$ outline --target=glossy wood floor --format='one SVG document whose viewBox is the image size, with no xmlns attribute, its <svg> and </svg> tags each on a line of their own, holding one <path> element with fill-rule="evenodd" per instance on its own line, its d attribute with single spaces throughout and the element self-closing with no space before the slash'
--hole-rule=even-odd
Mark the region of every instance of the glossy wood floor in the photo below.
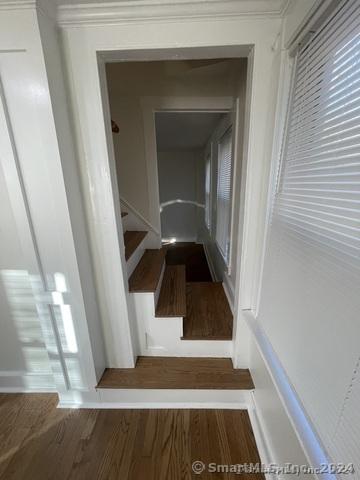
<svg viewBox="0 0 360 480">
<path fill-rule="evenodd" d="M 186 314 L 186 290 L 185 269 L 185 265 L 166 265 L 160 293 L 156 308 L 156 317 L 184 317 Z"/>
<path fill-rule="evenodd" d="M 183 326 L 183 339 L 188 340 L 232 340 L 233 316 L 222 285 L 220 282 L 195 282 L 193 283 L 187 283 L 186 300 L 186 315 Z"/>
<path fill-rule="evenodd" d="M 98 388 L 126 388 L 159 389 L 233 389 L 243 390 L 253 389 L 254 387 L 251 375 L 248 369 L 234 369 L 231 360 L 226 358 L 201 358 L 179 357 L 138 357 L 136 368 L 128 369 L 112 368 L 106 369 L 98 385 Z"/>
<path fill-rule="evenodd" d="M 56 409 L 57 397 L 51 394 L 0 394 L 0 480 L 169 480 L 204 479 L 242 479 L 255 480 L 264 478 L 261 474 L 243 475 L 204 472 L 200 475 L 193 474 L 191 468 L 193 462 L 199 460 L 205 463 L 230 464 L 255 463 L 260 461 L 247 412 L 238 410 L 78 410 Z"/>
<path fill-rule="evenodd" d="M 201 281 L 211 282 L 212 279 L 204 251 L 203 245 L 190 242 L 178 242 L 178 243 L 162 246 L 166 251 L 166 263 L 169 265 L 185 265 L 186 269 L 186 281 L 189 282 L 203 282 Z"/>
</svg>

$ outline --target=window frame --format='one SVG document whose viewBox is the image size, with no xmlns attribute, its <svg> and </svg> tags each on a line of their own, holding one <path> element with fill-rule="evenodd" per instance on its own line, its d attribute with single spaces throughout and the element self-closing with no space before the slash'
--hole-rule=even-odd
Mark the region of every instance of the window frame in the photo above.
<svg viewBox="0 0 360 480">
<path fill-rule="evenodd" d="M 234 146 L 233 137 L 234 133 L 233 128 L 233 121 L 232 121 L 226 123 L 222 129 L 216 140 L 216 146 L 217 156 L 216 161 L 217 165 L 216 172 L 216 209 L 215 232 L 214 239 L 219 252 L 223 259 L 226 266 L 229 267 L 231 255 L 231 225 L 232 221 L 233 199 L 233 184 L 234 162 Z M 222 247 L 219 243 L 217 236 L 218 222 L 217 214 L 218 210 L 219 175 L 220 149 L 221 141 L 226 135 L 230 135 L 231 152 L 230 175 L 229 184 L 230 184 L 229 207 L 229 211 L 228 216 L 229 220 L 228 224 L 226 252 L 223 251 Z"/>
</svg>

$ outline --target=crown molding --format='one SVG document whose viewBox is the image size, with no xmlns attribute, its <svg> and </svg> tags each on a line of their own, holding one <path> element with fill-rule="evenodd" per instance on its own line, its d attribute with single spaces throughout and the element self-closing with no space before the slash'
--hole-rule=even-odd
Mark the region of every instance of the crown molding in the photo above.
<svg viewBox="0 0 360 480">
<path fill-rule="evenodd" d="M 5 11 L 28 10 L 35 10 L 38 12 L 43 14 L 54 21 L 56 20 L 57 16 L 57 8 L 55 3 L 51 0 L 0 0 L 0 11 Z"/>
<path fill-rule="evenodd" d="M 0 11 L 3 10 L 20 10 L 36 8 L 36 0 L 0 0 Z"/>
<path fill-rule="evenodd" d="M 119 24 L 132 22 L 163 21 L 180 19 L 195 20 L 203 18 L 212 19 L 243 18 L 281 18 L 287 5 L 287 0 L 178 0 L 174 1 L 166 0 L 121 0 L 116 2 L 59 5 L 57 13 L 57 23 L 63 27 L 70 26 L 93 25 Z"/>
</svg>

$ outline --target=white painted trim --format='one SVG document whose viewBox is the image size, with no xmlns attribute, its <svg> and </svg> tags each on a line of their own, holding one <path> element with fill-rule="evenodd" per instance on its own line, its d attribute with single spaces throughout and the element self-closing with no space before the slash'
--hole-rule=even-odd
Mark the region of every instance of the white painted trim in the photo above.
<svg viewBox="0 0 360 480">
<path fill-rule="evenodd" d="M 142 240 L 130 257 L 127 260 L 127 278 L 129 279 L 132 274 L 140 261 L 146 249 L 148 233 Z"/>
<path fill-rule="evenodd" d="M 250 329 L 278 394 L 298 439 L 309 462 L 313 467 L 319 467 L 323 464 L 327 464 L 332 463 L 331 459 L 320 439 L 313 424 L 309 418 L 294 387 L 291 383 L 285 371 L 270 342 L 258 321 L 250 311 L 243 312 L 246 322 Z M 335 480 L 337 475 L 331 474 L 324 474 L 321 478 L 327 480 Z"/>
<path fill-rule="evenodd" d="M 120 203 L 134 215 L 148 228 L 152 231 L 157 235 L 160 236 L 160 232 L 148 221 L 144 218 L 138 210 L 125 199 L 124 198 L 120 196 Z"/>
<path fill-rule="evenodd" d="M 321 22 L 324 15 L 328 14 L 329 11 L 339 5 L 339 0 L 315 0 L 307 12 L 299 26 L 294 30 L 290 38 L 288 38 L 284 46 L 286 49 L 291 51 L 291 53 L 295 52 L 299 44 L 303 42 L 310 32 L 316 30 L 317 25 Z M 294 4 L 294 0 L 290 0 L 284 14 L 292 8 L 298 6 Z M 303 8 L 300 4 L 299 8 Z"/>
<path fill-rule="evenodd" d="M 229 280 L 229 276 L 225 273 L 222 284 L 223 286 L 224 291 L 226 295 L 231 311 L 234 315 L 234 291 L 231 283 Z"/>
<path fill-rule="evenodd" d="M 206 243 L 204 243 L 203 246 L 206 258 L 209 268 L 212 279 L 214 282 L 217 281 L 216 273 L 213 262 L 212 263 L 212 258 L 209 252 L 208 247 Z"/>
<path fill-rule="evenodd" d="M 95 64 L 98 96 L 96 106 L 96 117 L 101 118 L 102 126 L 101 134 L 106 150 L 106 159 L 102 163 L 103 181 L 99 181 L 99 157 L 80 166 L 85 170 L 84 177 L 92 180 L 92 204 L 93 214 L 90 218 L 90 230 L 94 247 L 101 253 L 94 260 L 99 262 L 102 273 L 101 283 L 97 282 L 101 300 L 101 315 L 108 362 L 108 367 L 129 368 L 134 367 L 136 356 L 132 341 L 128 301 L 127 270 L 123 240 L 123 233 L 120 204 L 118 200 L 119 196 L 116 174 L 116 166 L 110 118 L 111 119 L 104 61 L 100 57 Z M 73 102 L 76 106 L 79 98 L 73 98 Z M 75 72 L 71 71 L 71 76 Z"/>
<path fill-rule="evenodd" d="M 274 462 L 274 456 L 271 451 L 270 445 L 271 445 L 270 439 L 266 435 L 262 418 L 259 414 L 255 400 L 254 392 L 253 390 L 250 394 L 251 405 L 249 405 L 248 412 L 255 440 L 260 458 L 262 464 L 268 465 Z M 265 475 L 266 480 L 276 480 L 275 474 L 267 473 Z"/>
<path fill-rule="evenodd" d="M 228 110 L 232 108 L 233 104 L 233 97 L 195 97 L 173 96 L 145 96 L 140 98 L 140 103 L 142 110 L 144 133 L 146 166 L 149 201 L 149 213 L 152 225 L 155 225 L 157 230 L 161 233 L 160 198 L 159 191 L 158 168 L 155 121 L 155 112 L 170 111 L 175 112 L 190 111 L 194 112 L 199 111 L 203 111 L 212 112 Z"/>
<path fill-rule="evenodd" d="M 268 18 L 281 18 L 287 2 L 280 0 L 267 0 L 247 1 L 227 0 L 211 0 L 206 2 L 199 0 L 177 0 L 177 2 L 152 0 L 125 0 L 121 1 L 93 4 L 61 5 L 58 10 L 58 23 L 62 26 L 72 26 L 91 25 L 122 24 L 132 22 L 139 22 L 171 21 L 184 18 L 188 21 L 198 21 L 203 18 L 220 20 L 231 18 L 241 19 Z"/>
<path fill-rule="evenodd" d="M 272 130 L 271 117 L 266 118 L 264 110 L 268 113 L 268 98 L 276 91 L 273 85 L 263 81 L 264 75 L 271 75 L 274 69 L 274 54 L 268 46 L 273 44 L 281 27 L 280 20 L 253 20 L 249 22 L 239 22 L 234 19 L 227 19 L 215 40 L 213 33 L 216 22 L 208 20 L 194 24 L 190 21 L 186 23 L 179 21 L 170 26 L 161 24 L 155 25 L 149 24 L 121 26 L 115 24 L 97 28 L 63 28 L 64 44 L 72 91 L 79 157 L 83 167 L 84 188 L 91 223 L 97 220 L 99 225 L 109 216 L 103 212 L 103 204 L 99 206 L 100 196 L 94 194 L 93 188 L 99 181 L 104 184 L 98 189 L 103 191 L 108 175 L 95 175 L 99 171 L 108 172 L 108 162 L 113 163 L 113 152 L 108 153 L 104 139 L 103 107 L 99 105 L 100 87 L 98 79 L 97 58 L 111 58 L 117 61 L 145 59 L 149 61 L 158 59 L 205 58 L 236 56 L 246 56 L 251 49 L 248 45 L 254 45 L 249 63 L 254 67 L 249 69 L 248 83 L 250 87 L 252 107 L 249 117 L 254 127 L 245 133 L 245 139 L 251 146 L 246 178 L 249 183 L 246 189 L 247 206 L 250 217 L 255 208 L 258 214 L 245 224 L 245 229 L 250 229 L 250 234 L 244 236 L 250 256 L 248 267 L 243 275 L 242 284 L 249 294 L 256 288 L 258 256 L 256 234 L 262 236 L 263 219 L 262 214 L 262 200 L 254 193 L 267 172 L 267 157 L 265 153 L 265 147 Z M 119 268 L 115 273 L 113 268 L 106 269 L 107 264 L 102 259 L 108 252 L 95 242 L 94 251 L 99 258 L 94 258 L 99 279 L 106 278 L 116 286 L 122 273 Z M 243 344 L 247 338 L 246 329 L 239 318 L 235 318 L 235 324 L 239 323 L 238 366 L 248 365 L 247 351 Z M 109 295 L 123 295 L 123 286 L 119 291 L 113 287 Z M 109 224 L 108 237 L 112 239 L 113 229 Z M 106 125 L 110 132 L 109 120 Z M 236 296 L 239 290 L 236 286 Z"/>
</svg>

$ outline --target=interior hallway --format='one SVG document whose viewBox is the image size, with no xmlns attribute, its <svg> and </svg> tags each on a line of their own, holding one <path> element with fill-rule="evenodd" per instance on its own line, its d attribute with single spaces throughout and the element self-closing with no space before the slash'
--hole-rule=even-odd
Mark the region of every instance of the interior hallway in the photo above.
<svg viewBox="0 0 360 480">
<path fill-rule="evenodd" d="M 186 277 L 186 315 L 184 319 L 184 325 L 183 340 L 232 340 L 233 316 L 223 287 L 222 282 L 214 282 L 212 278 L 203 245 L 190 242 L 181 242 L 162 246 L 166 252 L 165 260 L 167 265 L 185 265 Z"/>
<path fill-rule="evenodd" d="M 241 410 L 116 410 L 57 409 L 57 394 L 1 394 L 0 399 L 0 479 L 5 480 L 97 480 L 124 479 L 141 480 L 184 480 L 193 478 L 210 479 L 237 479 L 240 475 L 208 472 L 197 475 L 192 472 L 191 466 L 194 461 L 201 461 L 205 463 L 230 464 L 255 463 L 260 461 L 247 411 Z M 239 478 L 255 480 L 265 478 L 260 474 L 244 474 Z"/>
</svg>

